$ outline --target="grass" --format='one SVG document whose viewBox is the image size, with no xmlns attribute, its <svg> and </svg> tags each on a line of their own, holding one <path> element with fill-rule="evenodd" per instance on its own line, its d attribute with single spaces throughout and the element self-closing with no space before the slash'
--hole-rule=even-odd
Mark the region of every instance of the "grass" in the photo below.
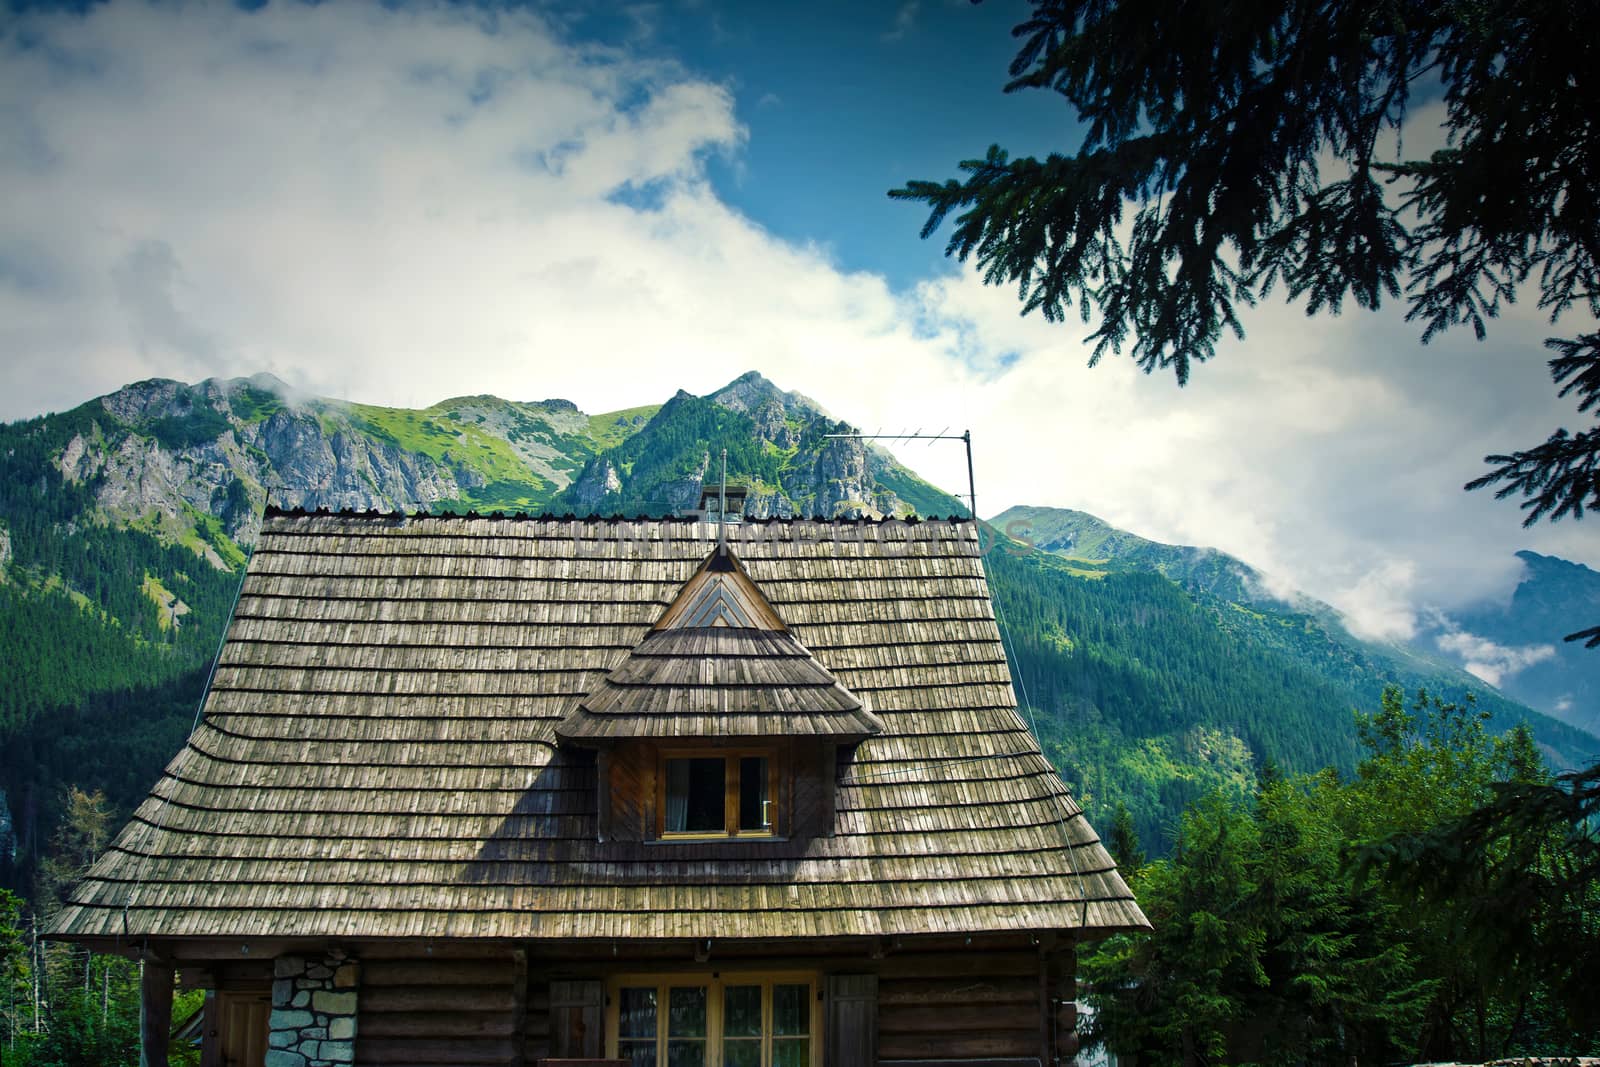
<svg viewBox="0 0 1600 1067">
<path fill-rule="evenodd" d="M 252 424 L 261 422 L 283 409 L 284 405 L 278 396 L 270 392 L 246 385 L 234 391 L 228 398 L 229 406 L 235 417 L 248 424 Z"/>
<path fill-rule="evenodd" d="M 144 596 L 153 602 L 158 610 L 158 626 L 163 631 L 171 629 L 179 599 L 165 587 L 158 577 L 146 572 L 141 589 Z"/>
<path fill-rule="evenodd" d="M 614 447 L 633 435 L 639 427 L 633 425 L 634 420 L 642 416 L 645 421 L 653 418 L 663 405 L 655 404 L 614 411 L 590 416 L 588 432 L 595 445 L 596 451 L 602 451 Z"/>
<path fill-rule="evenodd" d="M 186 506 L 186 512 L 195 523 L 194 532 L 195 536 L 211 547 L 224 562 L 230 571 L 236 571 L 246 563 L 247 556 L 237 543 L 228 536 L 220 519 L 211 514 Z M 205 554 L 197 549 L 197 554 Z"/>
<path fill-rule="evenodd" d="M 509 441 L 481 426 L 479 420 L 447 408 L 448 401 L 423 411 L 351 404 L 345 409 L 353 426 L 402 450 L 422 454 L 449 468 L 468 468 L 484 477 L 485 485 L 463 489 L 458 499 L 436 503 L 437 510 L 468 511 L 540 512 L 546 509 L 560 488 L 533 470 Z M 555 432 L 551 426 L 511 405 L 513 420 L 507 437 L 546 436 L 558 448 L 570 454 L 567 463 L 553 458 L 552 467 L 574 473 L 590 455 L 620 443 L 637 431 L 633 419 L 653 417 L 661 405 L 642 406 L 588 417 L 587 436 L 571 436 Z"/>
<path fill-rule="evenodd" d="M 1063 569 L 1068 573 L 1076 577 L 1093 581 L 1104 580 L 1108 575 L 1108 571 L 1075 566 L 1068 564 Z"/>
<path fill-rule="evenodd" d="M 888 489 L 913 509 L 917 515 L 925 517 L 936 516 L 966 516 L 969 511 L 963 502 L 932 485 L 904 468 L 896 469 L 882 464 L 882 469 L 873 471 L 874 479 L 879 486 Z"/>
<path fill-rule="evenodd" d="M 1093 581 L 1103 580 L 1114 571 L 1110 567 L 1096 565 L 1106 562 L 1071 559 L 1049 551 L 1036 549 L 1012 538 L 1010 544 L 1002 547 L 1001 551 L 1012 550 L 1021 553 L 1029 553 L 1042 566 L 1083 579 Z"/>
<path fill-rule="evenodd" d="M 489 483 L 515 482 L 527 485 L 536 492 L 544 485 L 506 441 L 483 430 L 476 423 L 422 411 L 351 404 L 348 409 L 351 421 L 360 428 L 405 450 L 426 455 L 445 466 L 467 465 L 484 476 Z"/>
<path fill-rule="evenodd" d="M 535 485 L 525 481 L 493 482 L 471 489 L 465 497 L 447 501 L 439 501 L 433 508 L 438 511 L 476 511 L 482 513 L 500 511 L 513 514 L 519 512 L 538 514 L 546 510 L 555 493 L 554 486 L 541 481 L 537 483 L 538 491 L 530 491 Z"/>
</svg>

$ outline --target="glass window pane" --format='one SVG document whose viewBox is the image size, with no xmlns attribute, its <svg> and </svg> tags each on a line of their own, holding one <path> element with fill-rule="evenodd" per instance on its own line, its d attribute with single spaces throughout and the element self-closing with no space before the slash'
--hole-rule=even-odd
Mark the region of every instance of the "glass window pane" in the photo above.
<svg viewBox="0 0 1600 1067">
<path fill-rule="evenodd" d="M 778 1035 L 809 1035 L 810 986 L 806 984 L 780 984 L 773 987 L 773 1034 Z"/>
<path fill-rule="evenodd" d="M 667 832 L 720 833 L 726 830 L 725 814 L 726 808 L 725 785 L 726 761 L 721 758 L 690 758 L 666 760 L 666 808 L 664 827 Z"/>
<path fill-rule="evenodd" d="M 740 758 L 739 792 L 740 796 L 740 831 L 772 830 L 768 788 L 768 761 L 766 757 L 752 756 Z"/>
<path fill-rule="evenodd" d="M 761 1040 L 757 1038 L 747 1039 L 725 1039 L 723 1046 L 723 1067 L 761 1067 Z"/>
<path fill-rule="evenodd" d="M 759 1038 L 762 1034 L 762 987 L 758 985 L 744 986 L 730 986 L 724 988 L 724 1008 L 723 1033 L 726 1038 L 752 1037 Z"/>
<path fill-rule="evenodd" d="M 668 1067 L 706 1067 L 706 1059 L 707 1043 L 703 1040 L 669 1040 L 667 1052 Z"/>
<path fill-rule="evenodd" d="M 708 996 L 706 986 L 694 987 L 673 987 L 668 991 L 668 1038 L 704 1038 L 706 1034 Z"/>
<path fill-rule="evenodd" d="M 647 1038 L 653 1043 L 657 1035 L 656 1010 L 656 992 L 655 988 L 623 987 L 619 994 L 619 1023 L 618 1030 L 620 1038 Z"/>
<path fill-rule="evenodd" d="M 629 1061 L 633 1067 L 656 1067 L 657 1044 L 653 1037 L 650 1041 L 630 1040 L 619 1040 L 619 1057 Z"/>
<path fill-rule="evenodd" d="M 772 1067 L 808 1067 L 810 1052 L 809 1038 L 773 1038 L 773 1060 Z"/>
</svg>

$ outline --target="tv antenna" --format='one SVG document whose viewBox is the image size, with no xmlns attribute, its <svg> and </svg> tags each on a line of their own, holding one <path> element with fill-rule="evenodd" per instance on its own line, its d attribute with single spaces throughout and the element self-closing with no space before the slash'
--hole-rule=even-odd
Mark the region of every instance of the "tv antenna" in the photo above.
<svg viewBox="0 0 1600 1067">
<path fill-rule="evenodd" d="M 917 432 L 906 434 L 874 434 L 852 433 L 831 434 L 823 435 L 827 439 L 849 439 L 875 441 L 890 440 L 959 440 L 965 443 L 969 485 L 969 493 L 967 497 L 970 515 L 974 522 L 978 522 L 975 504 L 975 481 L 973 471 L 971 436 L 970 429 L 959 435 L 946 433 L 928 434 Z"/>
<path fill-rule="evenodd" d="M 721 453 L 721 478 L 719 492 L 718 530 L 718 551 L 721 556 L 726 557 L 727 553 L 726 540 L 727 512 L 727 448 L 722 448 Z"/>
</svg>

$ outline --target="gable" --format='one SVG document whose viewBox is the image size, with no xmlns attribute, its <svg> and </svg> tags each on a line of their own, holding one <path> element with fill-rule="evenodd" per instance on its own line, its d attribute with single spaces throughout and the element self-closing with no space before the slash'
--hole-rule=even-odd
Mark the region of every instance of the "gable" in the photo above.
<svg viewBox="0 0 1600 1067">
<path fill-rule="evenodd" d="M 766 598 L 745 573 L 736 558 L 719 546 L 688 582 L 652 629 L 658 631 L 693 628 L 722 627 L 783 631 L 787 629 Z"/>
<path fill-rule="evenodd" d="M 63 937 L 765 938 L 867 936 L 1047 929 L 1105 931 L 1146 925 L 1105 850 L 1018 716 L 972 526 L 964 523 L 767 523 L 728 527 L 729 545 L 784 627 L 844 689 L 869 701 L 884 728 L 860 744 L 836 791 L 835 835 L 804 844 L 672 849 L 598 841 L 595 760 L 557 745 L 556 725 L 661 623 L 715 545 L 704 525 L 686 522 L 272 514 L 266 519 L 198 728 L 110 849 L 75 890 L 54 928 Z"/>
</svg>

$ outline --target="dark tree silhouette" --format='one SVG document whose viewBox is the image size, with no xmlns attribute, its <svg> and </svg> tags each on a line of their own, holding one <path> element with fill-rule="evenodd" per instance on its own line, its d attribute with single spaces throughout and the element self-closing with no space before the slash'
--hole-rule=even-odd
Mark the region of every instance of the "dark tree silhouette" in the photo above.
<svg viewBox="0 0 1600 1067">
<path fill-rule="evenodd" d="M 1181 385 L 1227 332 L 1243 336 L 1237 312 L 1282 287 L 1314 314 L 1402 299 L 1425 340 L 1453 326 L 1470 325 L 1480 339 L 1502 307 L 1531 289 L 1553 322 L 1565 314 L 1600 318 L 1600 138 L 1593 101 L 1600 98 L 1600 6 L 1588 0 L 1293 0 L 1287 3 L 1170 4 L 1164 0 L 1034 0 L 1033 11 L 1013 32 L 1021 41 L 1006 89 L 1055 91 L 1076 111 L 1086 130 L 1076 153 L 1013 159 L 999 145 L 960 165 L 964 180 L 911 181 L 888 195 L 928 205 L 925 238 L 954 216 L 946 254 L 976 263 L 988 284 L 1016 284 L 1024 308 L 1059 322 L 1073 306 L 1094 327 L 1091 363 L 1125 348 L 1146 372 L 1169 367 Z M 1600 504 L 1600 425 L 1559 431 L 1539 446 L 1485 458 L 1493 469 L 1467 486 L 1523 498 L 1527 523 L 1581 516 Z M 1581 415 L 1600 414 L 1600 332 L 1550 340 L 1550 370 L 1561 396 L 1576 395 Z M 1406 159 L 1401 135 L 1413 91 L 1443 94 L 1446 146 L 1423 159 Z M 1569 637 L 1600 645 L 1600 626 Z"/>
</svg>

